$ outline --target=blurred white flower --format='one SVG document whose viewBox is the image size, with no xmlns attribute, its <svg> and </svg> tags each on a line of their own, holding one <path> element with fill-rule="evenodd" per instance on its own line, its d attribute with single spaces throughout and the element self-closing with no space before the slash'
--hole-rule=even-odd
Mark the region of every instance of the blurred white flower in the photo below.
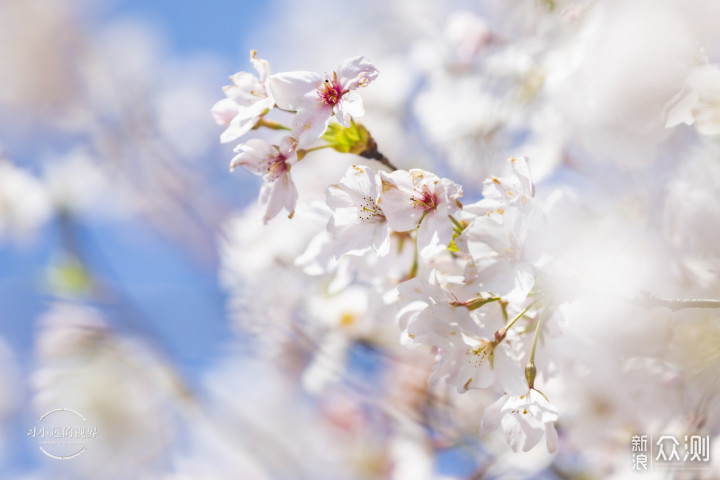
<svg viewBox="0 0 720 480">
<path fill-rule="evenodd" d="M 689 74 L 684 88 L 665 106 L 668 111 L 665 126 L 672 127 L 682 123 L 695 126 L 700 133 L 706 135 L 715 135 L 720 134 L 720 65 L 713 64 L 699 66 L 693 69 Z"/>
<path fill-rule="evenodd" d="M 49 218 L 52 212 L 52 207 L 48 193 L 41 182 L 32 175 L 21 169 L 4 159 L 0 158 L 0 239 L 9 239 L 20 245 L 30 240 Z"/>
<path fill-rule="evenodd" d="M 543 394 L 533 388 L 523 395 L 504 395 L 485 409 L 480 430 L 481 435 L 491 431 L 501 425 L 508 443 L 515 452 L 522 451 L 526 452 L 535 446 L 545 434 L 547 447 L 550 453 L 555 452 L 558 445 L 558 438 L 554 424 L 558 419 L 558 410 Z"/>
<path fill-rule="evenodd" d="M 119 335 L 110 328 L 96 310 L 88 307 L 66 303 L 54 304 L 39 321 L 40 327 L 36 337 L 35 352 L 38 367 L 31 377 L 34 391 L 33 404 L 39 415 L 56 408 L 71 408 L 82 414 L 88 424 L 97 427 L 97 436 L 87 443 L 87 452 L 66 465 L 77 478 L 125 478 L 145 472 L 152 472 L 157 466 L 156 461 L 171 441 L 174 428 L 173 416 L 185 394 L 170 369 L 149 349 L 133 339 Z"/>
</svg>

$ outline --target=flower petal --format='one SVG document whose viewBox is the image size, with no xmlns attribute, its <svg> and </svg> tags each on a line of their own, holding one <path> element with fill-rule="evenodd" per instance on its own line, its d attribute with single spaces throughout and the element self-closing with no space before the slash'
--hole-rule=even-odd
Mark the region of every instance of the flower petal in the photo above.
<svg viewBox="0 0 720 480">
<path fill-rule="evenodd" d="M 253 49 L 250 53 L 250 62 L 252 63 L 253 67 L 258 73 L 260 81 L 263 82 L 271 75 L 271 70 L 269 62 L 267 60 L 261 59 L 256 56 L 257 52 Z"/>
<path fill-rule="evenodd" d="M 323 77 L 319 73 L 300 71 L 298 72 L 291 72 L 272 75 L 268 78 L 268 84 L 277 105 L 281 108 L 289 110 L 297 110 L 302 105 L 304 96 L 316 89 L 322 82 Z"/>
<path fill-rule="evenodd" d="M 293 214 L 298 195 L 296 188 L 288 170 L 274 181 L 270 182 L 265 181 L 260 191 L 259 204 L 266 210 L 262 220 L 266 223 L 280 212 L 283 208 L 287 210 L 290 216 Z"/>
<path fill-rule="evenodd" d="M 338 67 L 336 71 L 338 76 L 338 80 L 344 89 L 353 90 L 361 86 L 365 86 L 376 79 L 379 73 L 376 67 L 368 61 L 362 56 L 357 56 L 343 61 Z"/>
<path fill-rule="evenodd" d="M 540 424 L 536 422 L 528 421 L 528 414 L 516 409 L 515 411 L 506 413 L 502 418 L 501 423 L 507 442 L 514 452 L 522 451 L 527 452 L 536 445 L 540 440 L 545 430 L 544 425 Z"/>
<path fill-rule="evenodd" d="M 309 105 L 298 111 L 294 121 L 291 135 L 297 140 L 297 148 L 304 148 L 310 146 L 320 138 L 327 128 L 332 112 L 332 107 L 321 102 L 315 102 L 315 104 Z"/>
<path fill-rule="evenodd" d="M 238 104 L 229 98 L 224 98 L 214 104 L 211 110 L 211 115 L 218 125 L 228 126 L 236 115 L 238 110 Z"/>
<path fill-rule="evenodd" d="M 360 117 L 365 114 L 361 96 L 354 92 L 349 92 L 342 97 L 339 103 L 334 106 L 333 110 L 338 121 L 338 122 L 349 128 L 351 118 L 356 117 Z"/>
<path fill-rule="evenodd" d="M 275 147 L 264 140 L 258 139 L 252 139 L 244 144 L 238 145 L 235 150 L 238 154 L 231 160 L 230 169 L 232 170 L 238 166 L 242 166 L 247 170 L 257 175 L 264 175 L 266 172 L 266 160 L 278 154 Z"/>
</svg>

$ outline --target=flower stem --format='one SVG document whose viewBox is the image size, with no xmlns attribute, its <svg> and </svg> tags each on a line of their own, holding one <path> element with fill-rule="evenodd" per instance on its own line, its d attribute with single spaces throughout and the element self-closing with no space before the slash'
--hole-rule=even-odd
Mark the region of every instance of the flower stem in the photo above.
<svg viewBox="0 0 720 480">
<path fill-rule="evenodd" d="M 329 144 L 326 145 L 324 145 L 311 148 L 307 149 L 304 149 L 305 154 L 315 151 L 331 147 L 333 146 Z"/>
<path fill-rule="evenodd" d="M 461 302 L 456 301 L 450 302 L 450 305 L 454 307 L 459 306 L 466 307 L 470 311 L 475 310 L 487 304 L 492 302 L 501 301 L 501 297 L 490 297 L 488 298 L 478 297 L 470 300 L 465 301 Z"/>
<path fill-rule="evenodd" d="M 408 279 L 415 278 L 417 274 L 419 266 L 419 255 L 417 243 L 417 232 L 416 230 L 413 244 L 414 244 L 413 262 L 410 271 L 408 275 Z"/>
<path fill-rule="evenodd" d="M 511 322 L 500 329 L 495 333 L 495 340 L 498 344 L 504 339 L 506 335 L 508 330 L 521 318 L 529 311 L 538 300 L 531 303 L 516 316 Z"/>
<path fill-rule="evenodd" d="M 275 103 L 274 108 L 288 113 L 296 114 L 298 112 L 295 110 L 285 109 L 280 107 L 276 104 Z"/>
<path fill-rule="evenodd" d="M 261 117 L 256 123 L 253 127 L 253 129 L 257 129 L 263 127 L 269 128 L 275 130 L 286 130 L 290 132 L 291 128 L 277 122 L 263 118 Z"/>
<path fill-rule="evenodd" d="M 447 215 L 453 224 L 457 233 L 462 233 L 466 227 L 464 226 L 456 219 L 451 215 Z"/>
<path fill-rule="evenodd" d="M 528 363 L 526 366 L 525 373 L 529 388 L 532 389 L 534 388 L 534 382 L 536 375 L 537 370 L 534 361 L 536 350 L 540 332 L 543 322 L 545 315 L 543 314 L 539 317 L 534 336 Z"/>
</svg>

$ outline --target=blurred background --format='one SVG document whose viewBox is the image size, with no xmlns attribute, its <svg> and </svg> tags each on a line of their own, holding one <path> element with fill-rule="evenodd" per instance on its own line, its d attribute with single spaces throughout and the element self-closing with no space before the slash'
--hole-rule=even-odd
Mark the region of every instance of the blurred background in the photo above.
<svg viewBox="0 0 720 480">
<path fill-rule="evenodd" d="M 288 479 L 607 478 L 627 474 L 630 433 L 675 432 L 674 414 L 699 411 L 709 434 L 717 435 L 716 380 L 718 327 L 715 316 L 696 319 L 694 330 L 673 331 L 669 315 L 646 319 L 666 328 L 646 353 L 664 360 L 628 370 L 621 352 L 611 368 L 602 356 L 585 359 L 592 368 L 571 363 L 586 352 L 570 337 L 561 357 L 582 380 L 557 389 L 569 416 L 559 427 L 562 448 L 554 457 L 541 448 L 514 457 L 503 441 L 476 437 L 482 411 L 494 398 L 475 390 L 461 396 L 443 386 L 428 387 L 433 352 L 400 347 L 392 314 L 363 323 L 379 300 L 363 290 L 327 295 L 332 278 L 312 277 L 293 263 L 325 223 L 310 207 L 300 207 L 293 223 L 280 217 L 264 228 L 255 204 L 261 180 L 243 171 L 227 173 L 235 144 L 221 144 L 210 110 L 234 72 L 252 70 L 248 55 L 252 48 L 277 71 L 329 71 L 348 56 L 365 55 L 378 65 L 381 77 L 363 93 L 367 115 L 363 120 L 386 155 L 400 168 L 423 167 L 463 182 L 466 200 L 479 199 L 483 178 L 504 171 L 507 156 L 528 154 L 541 191 L 571 185 L 570 200 L 582 196 L 593 208 L 568 214 L 564 228 L 599 212 L 619 215 L 618 224 L 604 225 L 611 237 L 638 227 L 636 250 L 660 294 L 719 297 L 718 197 L 717 116 L 684 117 L 668 130 L 667 106 L 694 88 L 687 72 L 718 58 L 718 4 L 696 0 L 680 8 L 671 1 L 624 3 L 562 0 L 482 1 L 274 1 L 0 0 L 0 455 L 0 478 Z M 41 415 L 56 408 L 76 409 L 98 433 L 80 442 L 88 449 L 69 461 L 53 459 L 39 450 Z M 318 200 L 354 159 L 323 152 L 295 177 L 303 200 Z M 598 337 L 598 351 L 616 339 L 602 328 L 609 317 L 618 337 L 625 313 L 598 311 L 574 334 Z M 645 390 L 605 399 L 603 385 L 634 385 L 635 375 L 650 383 Z M 697 353 L 690 377 L 665 365 L 690 351 Z M 671 398 L 664 408 L 647 399 L 654 393 Z M 655 405 L 643 415 L 633 410 L 641 399 Z M 623 337 L 652 342 L 641 328 Z M 692 209 L 679 208 L 692 191 Z M 695 384 L 707 388 L 689 395 Z M 686 342 L 673 346 L 669 336 Z"/>
</svg>

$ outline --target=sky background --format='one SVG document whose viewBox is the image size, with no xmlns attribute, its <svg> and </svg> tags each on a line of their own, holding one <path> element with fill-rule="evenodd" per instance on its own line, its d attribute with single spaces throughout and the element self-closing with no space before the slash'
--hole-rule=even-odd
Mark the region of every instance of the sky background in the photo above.
<svg viewBox="0 0 720 480">
<path fill-rule="evenodd" d="M 85 220 L 77 226 L 79 241 L 95 274 L 119 286 L 122 304 L 144 318 L 131 328 L 140 328 L 153 336 L 173 359 L 186 366 L 201 364 L 214 354 L 218 345 L 229 335 L 224 314 L 224 297 L 217 284 L 215 262 L 198 262 L 173 240 L 134 220 L 108 222 L 101 219 Z M 243 70 L 247 65 L 237 65 L 240 59 L 246 59 L 254 15 L 262 15 L 271 2 L 214 1 L 203 4 L 188 2 L 119 0 L 99 7 L 87 16 L 91 30 L 101 31 L 112 22 L 133 22 L 148 28 L 162 44 L 167 57 L 209 57 L 218 63 Z M 34 318 L 47 307 L 44 269 L 62 241 L 56 221 L 44 228 L 42 234 L 29 246 L 19 249 L 8 243 L 0 251 L 0 260 L 4 266 L 0 287 L 5 306 L 0 332 L 20 354 L 27 353 L 32 341 Z M 224 173 L 228 178 L 218 178 L 216 185 L 223 189 L 224 197 L 239 205 L 251 198 L 241 189 L 243 179 L 233 178 Z M 17 145 L 5 153 L 30 159 L 38 147 Z M 197 161 L 226 165 L 227 157 L 219 158 L 216 148 L 208 157 Z M 218 99 L 222 96 L 220 87 L 226 83 L 227 76 L 217 77 Z M 212 124 L 208 106 L 207 123 Z M 31 151 L 23 156 L 22 148 Z"/>
<path fill-rule="evenodd" d="M 169 360 L 191 385 L 199 381 L 204 369 L 230 350 L 241 348 L 243 341 L 230 331 L 225 308 L 225 295 L 218 284 L 216 255 L 211 246 L 209 254 L 197 255 L 175 237 L 133 217 L 106 219 L 96 216 L 78 218 L 73 225 L 74 236 L 86 266 L 99 284 L 109 286 L 110 297 L 95 304 L 118 331 L 141 337 Z M 208 72 L 200 74 L 206 92 L 213 92 L 216 100 L 222 97 L 222 88 L 231 72 L 248 69 L 247 58 L 253 31 L 273 6 L 273 2 L 227 1 L 194 2 L 118 0 L 103 3 L 78 2 L 84 24 L 93 35 L 104 36 L 112 25 L 137 25 L 156 44 L 162 58 L 171 65 L 193 59 L 197 65 L 209 65 Z M 31 242 L 20 246 L 6 241 L 0 247 L 0 335 L 12 350 L 21 377 L 28 377 L 34 368 L 32 352 L 38 317 L 56 300 L 48 283 L 48 266 L 62 257 L 62 225 L 55 219 L 44 225 Z M 227 208 L 239 208 L 255 196 L 256 180 L 250 176 L 228 174 L 227 169 L 232 147 L 216 145 L 194 160 L 209 179 L 209 186 Z M 5 118 L 0 121 L 5 132 L 0 134 L 3 153 L 34 172 L 42 171 L 48 153 L 65 151 L 74 139 L 53 132 L 42 135 L 42 141 L 28 141 L 26 126 L 15 126 Z M 11 422 L 10 442 L 5 445 L 6 474 L 32 465 L 37 459 L 36 445 L 24 440 L 28 422 L 32 423 L 35 413 L 27 409 Z M 205 116 L 196 120 L 206 132 L 215 131 L 211 141 L 216 143 L 222 129 L 215 125 L 210 115 L 211 102 L 207 102 Z"/>
</svg>

